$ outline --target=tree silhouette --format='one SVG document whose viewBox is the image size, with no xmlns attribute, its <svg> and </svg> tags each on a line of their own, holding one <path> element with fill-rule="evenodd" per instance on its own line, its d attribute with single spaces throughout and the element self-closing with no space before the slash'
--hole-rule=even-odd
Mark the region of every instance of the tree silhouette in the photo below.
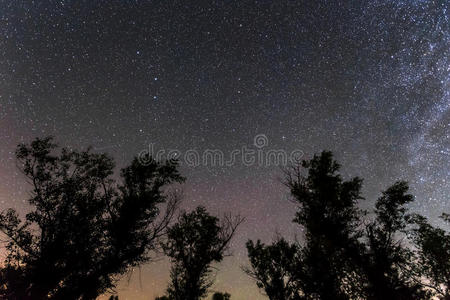
<svg viewBox="0 0 450 300">
<path fill-rule="evenodd" d="M 251 268 L 245 270 L 256 282 L 258 287 L 264 290 L 271 300 L 288 299 L 367 299 L 382 300 L 431 299 L 435 296 L 450 300 L 450 235 L 442 229 L 431 226 L 423 216 L 408 214 L 406 206 L 413 201 L 413 196 L 408 193 L 408 186 L 406 182 L 399 181 L 384 191 L 375 204 L 374 219 L 367 223 L 365 217 L 367 213 L 357 208 L 357 203 L 361 198 L 361 179 L 355 178 L 349 181 L 343 181 L 338 173 L 340 166 L 334 161 L 330 152 L 324 152 L 295 166 L 287 172 L 287 184 L 299 208 L 293 221 L 303 226 L 304 232 L 304 245 L 290 244 L 281 238 L 270 245 L 249 241 L 247 247 Z M 441 218 L 450 223 L 450 216 L 445 213 Z M 307 171 L 306 175 L 302 174 L 303 168 Z"/>
<path fill-rule="evenodd" d="M 360 218 L 362 213 L 356 205 L 361 198 L 361 188 L 362 180 L 356 177 L 348 181 L 343 181 L 339 173 L 340 165 L 334 160 L 331 152 L 324 151 L 319 155 L 315 155 L 310 161 L 304 161 L 287 172 L 286 183 L 290 190 L 295 202 L 300 206 L 293 221 L 304 227 L 305 237 L 305 244 L 302 250 L 302 268 L 299 272 L 298 277 L 299 288 L 302 295 L 308 295 L 308 299 L 338 300 L 347 299 L 360 292 L 360 272 L 355 267 L 355 260 L 363 248 L 359 240 L 362 234 L 358 228 L 360 224 Z M 307 174 L 303 176 L 303 169 L 307 170 Z"/>
<path fill-rule="evenodd" d="M 16 153 L 19 167 L 32 186 L 29 202 L 31 208 L 23 220 L 13 208 L 0 212 L 0 230 L 6 237 L 6 258 L 0 270 L 0 299 L 22 300 L 41 299 L 93 299 L 115 287 L 118 279 L 130 268 L 149 261 L 153 250 L 161 248 L 172 261 L 171 280 L 167 289 L 168 295 L 155 300 L 198 300 L 205 297 L 212 282 L 213 263 L 220 262 L 227 253 L 230 241 L 243 219 L 227 215 L 222 219 L 209 215 L 204 206 L 180 215 L 176 224 L 170 226 L 180 197 L 166 188 L 171 184 L 184 181 L 174 161 L 158 162 L 148 156 L 133 160 L 129 166 L 121 170 L 119 181 L 113 180 L 114 162 L 107 154 L 97 154 L 88 150 L 79 152 L 63 148 L 59 152 L 51 137 L 18 146 Z M 391 299 L 395 300 L 418 299 L 450 299 L 450 234 L 443 229 L 431 226 L 425 217 L 408 213 L 407 207 L 413 200 L 406 182 L 399 181 L 384 191 L 375 204 L 374 218 L 371 222 L 365 219 L 366 213 L 356 206 L 361 198 L 361 179 L 343 180 L 339 173 L 340 166 L 329 152 L 325 152 L 295 166 L 286 173 L 286 183 L 298 208 L 294 221 L 303 227 L 303 243 L 289 243 L 281 237 L 268 245 L 250 241 L 246 244 L 251 267 L 244 269 L 271 300 L 304 300 Z M 212 300 L 229 299 L 230 294 L 218 292 L 212 295 Z M 442 219 L 450 223 L 450 215 L 442 214 Z"/>
<path fill-rule="evenodd" d="M 300 247 L 295 244 L 291 245 L 281 237 L 277 241 L 270 245 L 265 245 L 258 240 L 256 244 L 249 240 L 246 245 L 251 266 L 251 268 L 244 268 L 245 272 L 256 281 L 258 287 L 264 290 L 270 300 L 291 300 L 302 299 L 300 295 L 297 280 L 297 274 L 302 271 Z"/>
<path fill-rule="evenodd" d="M 408 188 L 407 183 L 400 181 L 389 187 L 377 201 L 375 207 L 376 220 L 367 226 L 367 241 L 368 251 L 365 256 L 366 264 L 365 269 L 368 280 L 367 291 L 367 295 L 368 299 L 424 299 L 425 293 L 422 289 L 421 285 L 414 281 L 411 271 L 411 264 L 414 260 L 414 255 L 412 251 L 402 243 L 399 238 L 401 234 L 405 232 L 407 225 L 408 217 L 405 205 L 413 201 L 413 195 L 407 194 Z"/>
<path fill-rule="evenodd" d="M 221 220 L 214 216 L 209 215 L 204 207 L 197 207 L 197 209 L 189 213 L 183 213 L 179 218 L 177 223 L 169 228 L 166 242 L 162 244 L 165 254 L 170 257 L 172 262 L 171 275 L 171 281 L 168 288 L 168 294 L 170 299 L 179 300 L 197 300 L 206 296 L 208 289 L 211 285 L 210 273 L 212 272 L 212 263 L 221 261 L 226 253 L 230 242 L 237 228 L 243 220 L 239 217 L 233 218 L 230 216 L 226 216 Z"/>
<path fill-rule="evenodd" d="M 229 300 L 231 299 L 231 295 L 228 293 L 215 292 L 212 297 L 212 300 Z"/>
<path fill-rule="evenodd" d="M 430 225 L 424 217 L 419 215 L 414 215 L 411 219 L 411 223 L 418 226 L 412 230 L 413 241 L 418 250 L 417 255 L 418 259 L 415 265 L 417 274 L 422 277 L 426 277 L 428 281 L 425 285 L 426 287 L 431 289 L 434 295 L 446 300 L 450 299 L 450 234 L 441 229 Z M 450 222 L 450 216 L 447 214 L 442 214 L 441 218 L 448 223 Z"/>
<path fill-rule="evenodd" d="M 63 148 L 58 154 L 52 138 L 35 139 L 30 145 L 20 145 L 17 149 L 16 154 L 20 168 L 32 186 L 31 197 L 28 201 L 32 208 L 23 221 L 12 208 L 0 214 L 0 230 L 9 238 L 6 247 L 7 257 L 4 265 L 0 272 L 0 295 L 6 299 L 94 299 L 99 295 L 115 286 L 117 278 L 131 267 L 139 265 L 150 259 L 149 252 L 159 246 L 159 239 L 164 233 L 174 212 L 178 201 L 177 197 L 171 198 L 161 191 L 171 183 L 184 181 L 177 171 L 177 163 L 169 161 L 160 163 L 147 156 L 145 166 L 135 158 L 131 165 L 123 169 L 121 173 L 122 183 L 116 183 L 112 178 L 114 167 L 114 161 L 105 154 L 93 154 L 90 150 L 79 152 Z M 167 201 L 167 208 L 164 214 L 160 214 L 160 206 Z"/>
</svg>

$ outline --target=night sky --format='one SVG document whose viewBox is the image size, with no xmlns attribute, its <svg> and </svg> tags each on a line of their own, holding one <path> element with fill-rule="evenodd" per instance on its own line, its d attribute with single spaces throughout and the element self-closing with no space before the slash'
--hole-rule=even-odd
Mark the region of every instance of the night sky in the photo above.
<svg viewBox="0 0 450 300">
<path fill-rule="evenodd" d="M 243 147 L 254 148 L 254 137 L 260 133 L 268 138 L 264 149 L 300 150 L 304 159 L 324 149 L 332 150 L 342 164 L 344 177 L 360 176 L 365 179 L 363 208 L 370 208 L 381 191 L 398 179 L 408 180 L 416 199 L 411 208 L 434 220 L 443 212 L 450 212 L 450 3 L 446 1 L 322 1 L 265 1 L 148 1 L 130 0 L 40 1 L 0 0 L 0 209 L 14 206 L 24 213 L 27 208 L 26 199 L 30 188 L 17 170 L 14 155 L 15 145 L 52 134 L 61 145 L 80 149 L 92 145 L 95 151 L 111 153 L 121 168 L 152 143 L 155 149 L 175 149 L 179 151 L 217 149 L 226 154 Z M 246 264 L 245 240 L 258 238 L 268 242 L 278 233 L 290 239 L 301 236 L 301 229 L 292 223 L 296 207 L 288 200 L 288 191 L 280 182 L 281 166 L 245 165 L 238 162 L 231 166 L 181 166 L 187 181 L 183 186 L 185 210 L 204 204 L 212 214 L 238 213 L 247 218 L 232 244 L 233 255 L 220 264 L 213 290 L 228 291 L 234 300 L 265 299 L 240 268 Z M 168 280 L 168 264 L 163 260 L 134 271 L 118 288 L 121 299 L 151 299 L 163 293 Z"/>
</svg>

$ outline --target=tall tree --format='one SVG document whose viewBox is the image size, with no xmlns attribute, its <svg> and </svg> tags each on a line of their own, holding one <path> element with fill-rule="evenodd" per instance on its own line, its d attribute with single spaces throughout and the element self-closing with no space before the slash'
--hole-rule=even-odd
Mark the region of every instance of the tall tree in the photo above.
<svg viewBox="0 0 450 300">
<path fill-rule="evenodd" d="M 361 290 L 360 272 L 355 266 L 355 260 L 363 248 L 359 240 L 363 233 L 358 229 L 362 212 L 357 206 L 359 200 L 363 199 L 361 195 L 361 188 L 362 180 L 356 177 L 348 181 L 344 181 L 339 173 L 340 165 L 334 160 L 331 152 L 325 151 L 319 155 L 315 155 L 310 161 L 303 161 L 287 173 L 287 185 L 290 189 L 295 202 L 299 205 L 294 221 L 303 227 L 305 234 L 305 242 L 302 252 L 302 261 L 303 269 L 300 273 L 299 287 L 303 295 L 307 295 L 309 299 L 335 300 L 350 299 Z M 304 176 L 304 168 L 307 172 Z"/>
<path fill-rule="evenodd" d="M 162 244 L 165 253 L 172 260 L 171 277 L 171 281 L 168 288 L 169 298 L 176 300 L 197 300 L 206 296 L 208 289 L 212 283 L 210 276 L 212 269 L 211 263 L 220 262 L 226 254 L 230 242 L 237 228 L 243 220 L 239 217 L 226 216 L 221 220 L 214 216 L 209 215 L 204 207 L 200 207 L 189 213 L 183 213 L 179 218 L 177 223 L 169 228 L 166 242 Z"/>
<path fill-rule="evenodd" d="M 415 281 L 411 268 L 414 262 L 413 252 L 406 245 L 402 243 L 401 238 L 405 237 L 409 217 L 405 205 L 413 201 L 413 195 L 407 194 L 408 188 L 407 182 L 399 181 L 387 189 L 377 201 L 375 207 L 376 220 L 366 227 L 367 231 L 367 244 L 368 248 L 365 258 L 366 262 L 365 269 L 368 281 L 367 290 L 367 299 L 422 299 L 426 296 L 420 284 Z"/>
<path fill-rule="evenodd" d="M 288 242 L 280 238 L 270 245 L 265 245 L 258 240 L 255 244 L 253 241 L 248 241 L 246 245 L 250 262 L 250 267 L 243 270 L 256 281 L 258 287 L 264 291 L 270 300 L 294 300 L 303 299 L 298 286 L 299 274 L 302 268 L 300 247 L 295 244 L 290 245 Z"/>
<path fill-rule="evenodd" d="M 411 232 L 414 243 L 417 250 L 417 260 L 415 266 L 416 273 L 423 279 L 425 277 L 427 281 L 424 285 L 432 291 L 434 295 L 446 300 L 450 300 L 450 234 L 442 229 L 429 224 L 425 217 L 418 215 L 414 215 L 411 219 L 411 223 L 417 225 Z M 447 223 L 450 223 L 450 216 L 447 214 L 442 214 L 441 218 Z"/>
<path fill-rule="evenodd" d="M 80 152 L 63 148 L 60 152 L 56 151 L 57 146 L 51 138 L 35 139 L 30 145 L 22 144 L 17 149 L 16 154 L 20 168 L 32 186 L 32 192 L 29 201 L 31 210 L 22 221 L 14 209 L 5 210 L 0 216 L 0 229 L 8 239 L 6 247 L 7 257 L 4 265 L 0 272 L 0 295 L 7 299 L 94 299 L 99 295 L 116 285 L 116 278 L 131 268 L 150 260 L 149 252 L 159 246 L 159 238 L 163 235 L 176 208 L 177 199 L 168 199 L 168 194 L 162 191 L 171 183 L 184 181 L 177 170 L 177 163 L 170 161 L 160 163 L 147 156 L 145 165 L 135 158 L 131 165 L 123 169 L 121 173 L 122 183 L 116 183 L 113 179 L 114 162 L 108 155 L 93 153 L 89 150 Z M 166 213 L 160 214 L 160 205 L 167 202 Z"/>
<path fill-rule="evenodd" d="M 290 245 L 282 239 L 266 246 L 259 241 L 255 243 L 248 241 L 247 246 L 251 268 L 245 270 L 266 293 L 271 300 L 288 299 L 329 300 L 334 299 L 359 299 L 382 300 L 431 299 L 435 296 L 445 299 L 450 299 L 450 234 L 442 229 L 431 226 L 423 216 L 409 214 L 406 206 L 413 201 L 413 196 L 408 193 L 408 186 L 406 182 L 400 181 L 388 188 L 375 203 L 374 220 L 369 222 L 365 218 L 366 213 L 357 208 L 357 203 L 361 198 L 361 179 L 357 178 L 344 182 L 338 172 L 340 167 L 338 163 L 334 161 L 330 152 L 323 152 L 308 161 L 304 161 L 287 172 L 287 185 L 299 206 L 294 221 L 303 226 L 304 232 L 304 242 L 302 246 Z M 450 216 L 445 213 L 441 218 L 450 223 Z M 307 170 L 305 175 L 301 172 Z"/>
</svg>

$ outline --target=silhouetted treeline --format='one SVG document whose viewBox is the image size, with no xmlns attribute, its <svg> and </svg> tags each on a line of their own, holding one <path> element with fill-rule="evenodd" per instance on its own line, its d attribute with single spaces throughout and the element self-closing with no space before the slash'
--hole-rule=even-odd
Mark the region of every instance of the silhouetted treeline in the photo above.
<svg viewBox="0 0 450 300">
<path fill-rule="evenodd" d="M 289 243 L 281 237 L 269 245 L 251 241 L 247 243 L 250 265 L 245 271 L 272 300 L 288 300 L 319 299 L 323 300 L 348 299 L 430 299 L 434 296 L 450 300 L 450 236 L 444 230 L 431 226 L 423 216 L 408 213 L 407 205 L 413 201 L 413 196 L 408 193 L 408 186 L 406 182 L 397 182 L 386 190 L 376 202 L 372 220 L 367 212 L 358 208 L 359 201 L 363 199 L 361 195 L 362 180 L 356 177 L 345 182 L 339 173 L 340 165 L 334 160 L 331 152 L 324 152 L 286 171 L 286 184 L 299 208 L 293 221 L 303 228 L 303 242 Z M 449 221 L 448 215 L 443 214 L 444 220 Z"/>
<path fill-rule="evenodd" d="M 0 229 L 8 238 L 6 249 L 7 256 L 3 267 L 0 271 L 0 294 L 3 299 L 92 299 L 114 287 L 119 276 L 132 268 L 150 260 L 149 252 L 159 247 L 160 238 L 164 235 L 177 206 L 178 199 L 163 193 L 163 189 L 173 182 L 182 182 L 184 179 L 178 172 L 176 163 L 169 161 L 161 163 L 149 158 L 144 166 L 136 159 L 127 167 L 121 170 L 121 181 L 117 182 L 113 179 L 114 160 L 108 156 L 87 151 L 79 152 L 66 149 L 56 152 L 56 147 L 51 138 L 35 139 L 30 145 L 20 145 L 16 152 L 19 167 L 32 186 L 31 196 L 28 200 L 32 210 L 22 220 L 13 208 L 2 212 L 0 216 Z M 165 212 L 160 212 L 160 205 L 166 203 Z"/>
<path fill-rule="evenodd" d="M 165 253 L 172 263 L 170 279 L 165 296 L 156 298 L 162 300 L 198 300 L 206 297 L 213 282 L 213 264 L 221 261 L 227 255 L 230 242 L 243 218 L 226 215 L 221 218 L 210 215 L 203 206 L 175 217 L 180 196 L 167 187 L 184 181 L 175 161 L 159 162 L 150 157 L 134 159 L 130 165 L 122 169 L 118 180 L 113 178 L 114 160 L 105 154 L 97 154 L 90 151 L 58 150 L 51 138 L 35 139 L 30 145 L 19 145 L 16 152 L 19 167 L 31 185 L 30 210 L 22 219 L 14 209 L 4 210 L 0 215 L 0 229 L 6 238 L 6 258 L 0 270 L 0 299 L 22 300 L 35 299 L 95 299 L 100 295 L 113 290 L 121 276 L 132 268 L 149 262 L 156 252 Z M 423 299 L 450 299 L 450 235 L 442 229 L 434 227 L 422 216 L 410 213 L 406 207 L 413 201 L 406 182 L 398 181 L 383 192 L 370 213 L 360 208 L 362 181 L 359 177 L 344 181 L 339 173 L 340 165 L 334 160 L 331 152 L 324 152 L 287 170 L 285 182 L 298 206 L 294 221 L 301 228 L 302 242 L 289 242 L 280 236 L 269 246 L 259 241 L 247 241 L 249 265 L 243 270 L 255 280 L 258 287 L 272 300 Z M 212 295 L 212 300 L 230 300 L 230 294 L 217 292 Z M 442 214 L 442 219 L 450 223 L 450 215 Z"/>
</svg>

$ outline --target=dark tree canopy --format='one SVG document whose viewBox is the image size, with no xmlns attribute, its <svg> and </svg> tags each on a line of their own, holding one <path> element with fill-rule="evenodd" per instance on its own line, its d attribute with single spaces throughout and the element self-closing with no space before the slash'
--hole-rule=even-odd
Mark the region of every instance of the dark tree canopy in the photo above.
<svg viewBox="0 0 450 300">
<path fill-rule="evenodd" d="M 197 300 L 205 297 L 212 282 L 210 277 L 212 270 L 211 264 L 215 262 L 220 262 L 226 254 L 230 242 L 237 228 L 242 221 L 239 217 L 233 218 L 226 216 L 221 220 L 214 216 L 209 215 L 204 207 L 200 207 L 189 213 L 183 213 L 179 218 L 177 223 L 169 228 L 166 242 L 163 245 L 164 252 L 172 260 L 171 279 L 168 289 L 168 294 L 170 299 L 179 300 Z"/>
<path fill-rule="evenodd" d="M 231 299 L 231 295 L 228 293 L 215 292 L 212 297 L 212 300 L 229 300 Z"/>
<path fill-rule="evenodd" d="M 283 239 L 279 239 L 271 245 L 265 245 L 258 240 L 256 244 L 249 240 L 246 245 L 251 266 L 250 268 L 244 268 L 245 272 L 256 281 L 258 287 L 262 289 L 271 300 L 291 300 L 300 299 L 297 277 L 298 272 L 302 268 L 301 264 L 299 247 L 294 244 L 291 245 Z"/>
<path fill-rule="evenodd" d="M 314 299 L 348 299 L 349 295 L 358 291 L 359 286 L 357 277 L 359 273 L 355 272 L 354 261 L 362 247 L 358 239 L 361 235 L 359 229 L 361 212 L 357 206 L 359 200 L 363 199 L 361 195 L 361 188 L 362 180 L 357 177 L 345 182 L 339 173 L 340 165 L 334 160 L 331 152 L 324 151 L 320 155 L 316 155 L 309 161 L 303 161 L 301 165 L 293 168 L 287 175 L 287 185 L 290 189 L 295 202 L 300 206 L 294 221 L 304 227 L 305 237 L 305 244 L 301 251 L 302 261 L 302 269 L 300 273 L 299 287 L 304 295 L 309 295 Z M 302 173 L 305 168 L 308 174 Z"/>
<path fill-rule="evenodd" d="M 147 156 L 142 160 L 134 159 L 130 165 L 122 169 L 119 180 L 114 179 L 114 160 L 105 154 L 98 154 L 88 150 L 79 152 L 63 148 L 59 152 L 51 137 L 18 146 L 16 153 L 19 167 L 31 185 L 30 210 L 22 219 L 13 208 L 0 212 L 0 230 L 6 238 L 6 258 L 0 270 L 0 299 L 17 300 L 48 299 L 94 299 L 115 287 L 118 279 L 132 267 L 151 261 L 153 251 L 162 249 L 172 262 L 170 283 L 166 295 L 155 300 L 198 300 L 206 297 L 212 284 L 213 263 L 221 262 L 228 253 L 230 242 L 243 218 L 226 215 L 222 218 L 211 216 L 202 206 L 189 213 L 182 213 L 175 224 L 171 225 L 179 200 L 178 194 L 170 192 L 169 185 L 184 181 L 174 161 L 158 162 Z M 432 226 L 425 217 L 409 213 L 408 206 L 413 200 L 407 182 L 399 181 L 385 190 L 376 202 L 372 216 L 357 207 L 361 198 L 362 179 L 356 178 L 344 181 L 339 173 L 340 166 L 327 151 L 288 170 L 286 183 L 298 208 L 294 221 L 303 228 L 302 242 L 290 243 L 280 237 L 271 244 L 250 241 L 246 244 L 250 263 L 249 267 L 244 269 L 271 300 L 335 300 L 366 299 L 371 300 L 450 299 L 450 234 L 441 228 Z M 217 292 L 212 295 L 213 300 L 231 299 L 229 294 Z M 448 223 L 450 216 L 444 213 L 441 218 Z"/>
<path fill-rule="evenodd" d="M 411 223 L 416 225 L 413 229 L 411 234 L 418 251 L 418 258 L 415 270 L 419 276 L 423 276 L 429 279 L 427 287 L 431 289 L 434 293 L 443 299 L 450 300 L 450 234 L 442 229 L 434 227 L 428 223 L 424 217 L 419 215 L 414 215 L 411 219 Z M 441 217 L 446 223 L 450 223 L 450 216 L 444 213 Z"/>
<path fill-rule="evenodd" d="M 308 161 L 304 161 L 287 172 L 287 185 L 290 189 L 295 202 L 299 205 L 294 221 L 302 226 L 304 235 L 302 244 L 291 244 L 280 238 L 270 245 L 249 241 L 247 247 L 251 267 L 245 270 L 256 282 L 271 300 L 290 299 L 310 299 L 319 300 L 346 299 L 395 300 L 418 299 L 434 299 L 433 295 L 450 300 L 450 235 L 442 229 L 433 227 L 422 216 L 408 214 L 407 206 L 413 201 L 413 196 L 408 193 L 408 183 L 400 181 L 388 188 L 376 202 L 372 220 L 356 206 L 361 198 L 361 179 L 355 178 L 345 182 L 338 173 L 340 166 L 334 161 L 331 152 L 323 152 Z M 444 214 L 442 219 L 449 221 L 449 216 Z"/>
<path fill-rule="evenodd" d="M 405 205 L 413 201 L 413 195 L 407 194 L 408 186 L 406 182 L 399 181 L 387 189 L 377 201 L 375 207 L 375 211 L 376 219 L 366 227 L 367 235 L 367 251 L 364 256 L 365 262 L 364 268 L 367 279 L 367 297 L 370 299 L 386 299 L 390 297 L 394 299 L 423 299 L 426 295 L 420 284 L 418 284 L 410 274 L 411 270 L 411 263 L 413 260 L 413 252 L 400 241 L 399 236 L 406 231 L 408 217 Z"/>
<path fill-rule="evenodd" d="M 56 151 L 57 146 L 51 138 L 35 139 L 30 145 L 20 145 L 17 149 L 16 154 L 20 168 L 32 186 L 32 192 L 29 201 L 31 209 L 23 221 L 12 208 L 0 214 L 0 229 L 9 240 L 6 247 L 7 257 L 4 267 L 0 271 L 0 295 L 8 299 L 93 299 L 116 285 L 116 278 L 131 268 L 150 260 L 149 251 L 159 246 L 159 238 L 163 235 L 176 206 L 177 199 L 168 200 L 168 195 L 162 191 L 171 183 L 184 181 L 177 170 L 177 163 L 170 161 L 159 163 L 148 157 L 144 166 L 136 159 L 121 172 L 122 181 L 117 183 L 113 180 L 114 160 L 105 154 L 96 154 L 89 150 L 80 152 L 63 148 L 60 152 Z M 166 213 L 160 214 L 160 205 L 168 201 Z"/>
</svg>

